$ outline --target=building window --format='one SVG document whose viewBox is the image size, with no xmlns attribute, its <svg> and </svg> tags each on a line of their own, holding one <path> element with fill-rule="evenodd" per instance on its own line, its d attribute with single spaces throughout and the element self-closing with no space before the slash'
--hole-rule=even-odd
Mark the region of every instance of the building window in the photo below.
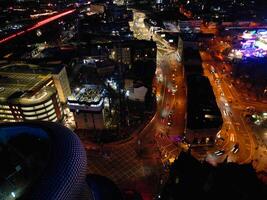
<svg viewBox="0 0 267 200">
<path fill-rule="evenodd" d="M 42 104 L 40 105 L 34 106 L 35 109 L 43 108 L 45 106 Z"/>
<path fill-rule="evenodd" d="M 52 100 L 49 100 L 49 101 L 45 103 L 45 106 L 51 105 L 52 104 Z"/>
<path fill-rule="evenodd" d="M 51 115 L 56 112 L 55 111 L 53 108 L 49 113 L 48 111 L 48 115 Z"/>
<path fill-rule="evenodd" d="M 55 107 L 53 106 L 55 105 L 50 105 L 50 106 L 46 108 L 46 110 L 50 110 Z"/>
<path fill-rule="evenodd" d="M 36 120 L 38 118 L 34 116 L 35 117 L 25 117 L 26 120 Z"/>
<path fill-rule="evenodd" d="M 43 113 L 47 110 L 45 109 L 40 110 L 36 111 L 37 114 Z"/>
<path fill-rule="evenodd" d="M 39 119 L 47 116 L 47 113 L 45 113 L 45 114 L 37 116 Z"/>
<path fill-rule="evenodd" d="M 33 112 L 23 112 L 24 115 L 35 115 L 37 113 Z"/>
<path fill-rule="evenodd" d="M 20 109 L 25 110 L 34 110 L 34 107 L 23 107 Z"/>
<path fill-rule="evenodd" d="M 54 114 L 48 118 L 50 119 L 48 120 L 51 120 L 55 118 L 56 118 L 56 114 Z"/>
</svg>

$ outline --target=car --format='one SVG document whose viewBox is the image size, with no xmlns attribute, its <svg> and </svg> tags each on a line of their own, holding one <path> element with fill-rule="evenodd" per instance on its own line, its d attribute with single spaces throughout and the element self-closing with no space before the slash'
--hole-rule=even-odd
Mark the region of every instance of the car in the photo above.
<svg viewBox="0 0 267 200">
<path fill-rule="evenodd" d="M 214 73 L 212 74 L 216 73 L 216 72 L 213 66 L 211 66 L 211 73 Z"/>
<path fill-rule="evenodd" d="M 224 154 L 225 152 L 225 150 L 221 149 L 223 150 L 218 150 L 214 152 L 215 155 L 220 156 Z"/>
<path fill-rule="evenodd" d="M 252 113 L 256 112 L 255 111 L 255 107 L 251 106 L 246 107 L 246 110 L 245 111 Z"/>
<path fill-rule="evenodd" d="M 232 148 L 231 151 L 232 152 L 235 154 L 239 151 L 239 143 L 235 143 Z"/>
</svg>

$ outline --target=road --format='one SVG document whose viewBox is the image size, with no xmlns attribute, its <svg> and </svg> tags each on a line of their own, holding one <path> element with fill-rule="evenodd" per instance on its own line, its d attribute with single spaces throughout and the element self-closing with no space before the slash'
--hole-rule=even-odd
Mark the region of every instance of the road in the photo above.
<svg viewBox="0 0 267 200">
<path fill-rule="evenodd" d="M 231 81 L 227 75 L 227 70 L 230 68 L 226 62 L 216 60 L 212 59 L 212 56 L 206 51 L 201 52 L 201 56 L 203 60 L 203 66 L 205 74 L 209 79 L 213 87 L 217 102 L 223 116 L 224 122 L 223 128 L 221 132 L 222 137 L 225 137 L 226 142 L 220 149 L 226 150 L 226 155 L 223 156 L 224 159 L 227 154 L 229 162 L 236 162 L 241 164 L 248 163 L 252 162 L 253 165 L 258 172 L 267 170 L 267 163 L 266 159 L 263 159 L 263 155 L 267 155 L 266 146 L 262 142 L 260 138 L 257 138 L 250 125 L 245 119 L 244 115 L 245 111 L 248 106 L 253 106 L 257 110 L 262 111 L 266 111 L 267 107 L 266 103 L 258 101 L 254 101 L 250 99 L 244 98 L 241 91 L 239 91 L 232 85 Z M 234 154 L 231 150 L 236 143 L 239 143 L 239 151 Z M 221 69 L 226 69 L 226 73 L 224 70 Z"/>
<path fill-rule="evenodd" d="M 219 73 L 220 66 L 218 66 L 218 62 L 214 61 L 211 57 L 207 52 L 201 52 L 202 59 L 204 60 L 203 65 L 204 71 L 204 75 L 208 77 L 210 81 L 213 88 L 217 103 L 221 111 L 223 118 L 224 123 L 222 128 L 221 135 L 228 139 L 226 144 L 221 148 L 225 150 L 228 155 L 229 160 L 238 162 L 239 163 L 246 163 L 251 161 L 254 152 L 252 151 L 255 147 L 254 141 L 248 128 L 244 122 L 242 115 L 242 107 L 240 108 L 241 103 L 239 99 L 235 94 L 232 89 L 229 85 L 224 79 L 221 73 Z M 238 142 L 241 148 L 238 153 L 234 155 L 230 151 L 233 145 Z M 215 71 L 212 72 L 213 67 Z"/>
<path fill-rule="evenodd" d="M 131 24 L 131 28 L 138 39 L 150 40 L 152 35 L 153 40 L 157 42 L 158 51 L 156 76 L 154 82 L 154 88 L 156 89 L 157 103 L 157 110 L 155 114 L 141 132 L 134 134 L 134 138 L 130 141 L 116 144 L 107 144 L 101 147 L 89 144 L 85 144 L 88 154 L 88 172 L 93 173 L 100 174 L 110 178 L 122 189 L 126 189 L 137 190 L 145 200 L 152 200 L 158 193 L 168 174 L 168 166 L 179 154 L 182 148 L 187 148 L 177 141 L 183 135 L 185 124 L 186 94 L 183 77 L 183 67 L 179 62 L 179 56 L 176 51 L 159 38 L 147 30 L 143 22 L 145 17 L 144 13 L 134 11 L 134 20 Z M 218 105 L 223 114 L 224 123 L 220 136 L 226 140 L 221 143 L 217 143 L 215 148 L 209 153 L 216 162 L 222 162 L 228 154 L 228 161 L 242 163 L 247 163 L 254 159 L 253 166 L 260 172 L 267 168 L 267 152 L 263 145 L 258 143 L 254 138 L 250 128 L 244 120 L 242 111 L 247 104 L 238 98 L 238 90 L 236 92 L 220 72 L 216 75 L 221 81 L 217 82 L 214 74 L 209 71 L 212 64 L 217 71 L 221 66 L 211 58 L 208 52 L 200 52 L 204 61 L 203 66 L 205 75 L 209 78 L 215 94 Z M 217 157 L 212 153 L 217 149 L 226 149 L 226 154 Z M 240 145 L 240 150 L 235 154 L 230 150 L 237 141 Z"/>
<path fill-rule="evenodd" d="M 156 113 L 145 127 L 141 131 L 134 134 L 134 138 L 127 142 L 115 144 L 105 144 L 103 147 L 84 142 L 88 153 L 88 172 L 93 173 L 100 174 L 110 178 L 122 189 L 127 189 L 136 190 L 140 192 L 144 200 L 151 200 L 157 196 L 161 186 L 168 175 L 168 165 L 179 155 L 181 148 L 176 141 L 184 132 L 184 118 L 185 108 L 184 89 L 182 75 L 183 73 L 181 64 L 177 60 L 177 52 L 170 46 L 163 46 L 163 42 L 156 41 L 158 46 L 162 47 L 157 56 L 157 72 L 154 83 L 158 97 L 158 104 Z M 143 39 L 150 40 L 151 34 L 145 27 L 142 19 L 141 22 L 134 12 L 134 20 L 135 27 L 132 26 L 134 33 L 138 39 Z M 145 17 L 143 13 L 138 12 L 138 16 Z M 167 123 L 172 122 L 170 126 Z M 143 33 L 138 36 L 139 32 Z M 174 113 L 169 116 L 170 112 Z"/>
<path fill-rule="evenodd" d="M 144 133 L 148 132 L 154 134 L 159 147 L 162 152 L 164 163 L 167 159 L 171 161 L 178 156 L 179 148 L 176 146 L 178 141 L 183 135 L 185 126 L 185 117 L 186 99 L 183 75 L 183 67 L 180 62 L 178 52 L 164 40 L 156 34 L 154 34 L 147 29 L 144 24 L 145 14 L 139 11 L 133 10 L 134 18 L 131 28 L 138 39 L 144 39 L 148 40 L 153 39 L 157 44 L 158 49 L 156 77 L 154 83 L 154 87 L 156 88 L 157 102 L 158 102 L 157 111 L 154 119 L 149 125 L 150 129 L 144 129 Z"/>
</svg>

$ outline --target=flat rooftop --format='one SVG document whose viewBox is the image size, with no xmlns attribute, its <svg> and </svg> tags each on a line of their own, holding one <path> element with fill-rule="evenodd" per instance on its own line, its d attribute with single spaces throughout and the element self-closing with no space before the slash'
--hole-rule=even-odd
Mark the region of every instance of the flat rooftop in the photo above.
<svg viewBox="0 0 267 200">
<path fill-rule="evenodd" d="M 43 85 L 50 77 L 51 76 L 45 76 L 37 74 L 29 74 L 15 73 L 1 72 L 0 70 L 0 102 L 6 102 L 8 99 L 13 98 L 19 97 L 28 92 L 32 92 L 34 91 Z"/>
<path fill-rule="evenodd" d="M 41 128 L 32 126 L 25 125 L 21 125 L 15 126 L 5 126 L 1 125 L 0 130 L 0 156 L 1 160 L 0 171 L 0 177 L 1 199 L 16 199 L 11 196 L 18 198 L 22 196 L 28 189 L 32 187 L 33 182 L 35 182 L 36 178 L 40 177 L 46 166 L 49 161 L 50 155 L 50 139 L 45 130 Z"/>
<path fill-rule="evenodd" d="M 56 61 L 54 62 L 48 62 L 47 64 L 39 65 L 23 63 L 11 63 L 7 65 L 4 65 L 0 66 L 0 72 L 10 72 L 14 73 L 33 74 L 57 74 L 61 71 L 64 66 L 65 65 L 62 65 L 60 61 Z"/>
<path fill-rule="evenodd" d="M 68 99 L 69 102 L 76 102 L 80 104 L 92 105 L 97 104 L 102 100 L 103 96 L 104 89 L 102 87 L 95 85 L 84 85 L 80 88 L 75 88 L 72 94 Z"/>
</svg>

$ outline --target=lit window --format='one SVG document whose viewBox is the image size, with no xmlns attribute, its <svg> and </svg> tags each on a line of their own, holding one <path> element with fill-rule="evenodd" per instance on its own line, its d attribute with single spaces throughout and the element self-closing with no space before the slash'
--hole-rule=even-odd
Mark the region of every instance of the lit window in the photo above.
<svg viewBox="0 0 267 200">
<path fill-rule="evenodd" d="M 33 120 L 37 119 L 37 117 L 25 117 L 26 120 Z"/>
<path fill-rule="evenodd" d="M 45 114 L 37 116 L 39 119 L 47 116 L 47 113 L 45 113 Z"/>
<path fill-rule="evenodd" d="M 35 109 L 43 108 L 45 106 L 42 104 L 40 105 L 34 106 Z"/>
<path fill-rule="evenodd" d="M 4 108 L 8 109 L 11 108 L 7 105 L 0 105 L 0 108 Z"/>
<path fill-rule="evenodd" d="M 42 109 L 35 112 L 38 114 L 43 113 L 47 110 L 44 109 Z"/>
<path fill-rule="evenodd" d="M 13 113 L 9 110 L 0 110 L 0 113 Z"/>
<path fill-rule="evenodd" d="M 34 107 L 23 107 L 20 109 L 25 110 L 34 110 Z"/>
<path fill-rule="evenodd" d="M 12 115 L 0 114 L 0 117 L 5 118 L 14 118 L 14 116 Z"/>
<path fill-rule="evenodd" d="M 51 120 L 55 118 L 56 118 L 56 114 L 54 114 L 48 118 Z"/>
<path fill-rule="evenodd" d="M 45 103 L 45 106 L 51 105 L 52 104 L 52 100 L 49 100 L 49 101 Z"/>
<path fill-rule="evenodd" d="M 24 115 L 35 115 L 37 113 L 33 112 L 23 112 Z"/>
<path fill-rule="evenodd" d="M 52 109 L 53 107 L 54 109 L 54 105 L 50 105 L 50 106 L 46 108 L 47 111 Z"/>
<path fill-rule="evenodd" d="M 55 111 L 54 109 L 52 110 L 49 112 L 48 111 L 48 115 L 50 115 L 56 112 Z"/>
</svg>

